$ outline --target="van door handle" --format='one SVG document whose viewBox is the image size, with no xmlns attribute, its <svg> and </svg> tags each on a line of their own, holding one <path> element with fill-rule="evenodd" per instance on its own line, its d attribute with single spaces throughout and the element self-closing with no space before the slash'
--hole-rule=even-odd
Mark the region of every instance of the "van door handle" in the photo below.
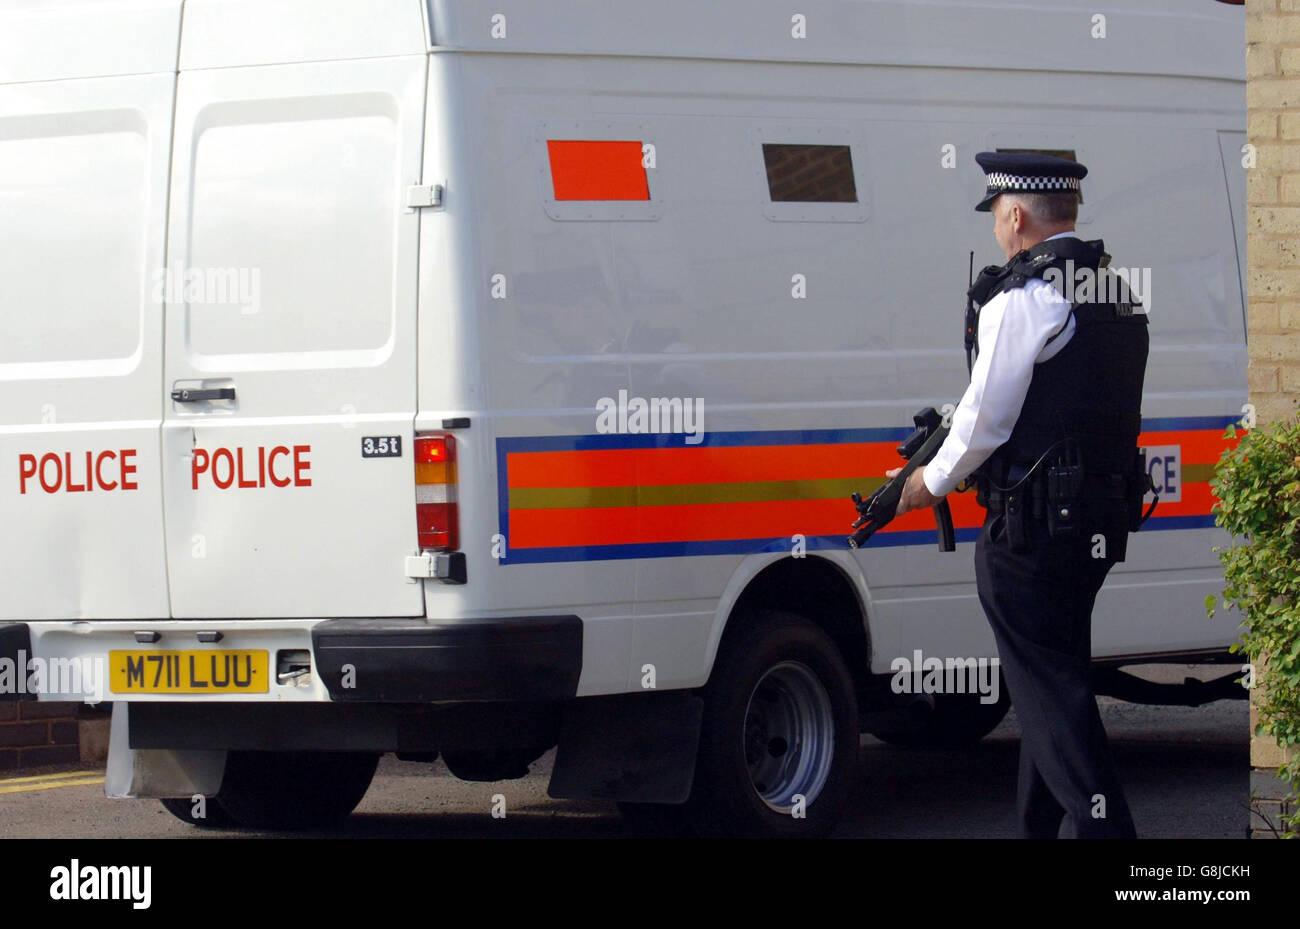
<svg viewBox="0 0 1300 929">
<path fill-rule="evenodd" d="M 173 401 L 184 403 L 215 400 L 235 400 L 237 390 L 233 387 L 220 387 L 218 388 L 178 388 L 172 390 L 171 397 Z"/>
</svg>

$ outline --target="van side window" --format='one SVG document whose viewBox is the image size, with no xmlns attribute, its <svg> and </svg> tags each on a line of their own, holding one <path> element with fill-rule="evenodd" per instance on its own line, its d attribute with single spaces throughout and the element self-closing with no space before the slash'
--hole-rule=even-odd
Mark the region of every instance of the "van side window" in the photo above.
<svg viewBox="0 0 1300 929">
<path fill-rule="evenodd" d="M 585 222 L 636 221 L 658 221 L 662 216 L 666 202 L 655 162 L 656 122 L 619 118 L 607 120 L 563 120 L 538 122 L 534 130 L 532 148 L 540 198 L 546 215 L 552 220 Z"/>
<path fill-rule="evenodd" d="M 641 141 L 605 140 L 563 140 L 549 139 L 547 145 L 554 197 L 558 201 L 644 201 L 650 199 Z"/>
<path fill-rule="evenodd" d="M 858 201 L 850 145 L 832 145 L 763 143 L 762 148 L 770 197 L 773 202 L 813 202 L 854 203 Z"/>
</svg>

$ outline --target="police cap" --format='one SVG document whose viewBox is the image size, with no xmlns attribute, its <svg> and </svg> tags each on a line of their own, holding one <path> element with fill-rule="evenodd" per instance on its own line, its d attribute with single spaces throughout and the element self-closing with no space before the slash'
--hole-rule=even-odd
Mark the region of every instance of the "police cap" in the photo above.
<svg viewBox="0 0 1300 929">
<path fill-rule="evenodd" d="M 1002 193 L 1014 192 L 1035 193 L 1075 192 L 1082 203 L 1080 180 L 1087 175 L 1087 168 L 1078 162 L 1045 154 L 1014 152 L 981 152 L 974 157 L 986 174 L 987 189 L 984 197 L 975 207 L 976 211 L 989 212 L 994 199 Z"/>
</svg>

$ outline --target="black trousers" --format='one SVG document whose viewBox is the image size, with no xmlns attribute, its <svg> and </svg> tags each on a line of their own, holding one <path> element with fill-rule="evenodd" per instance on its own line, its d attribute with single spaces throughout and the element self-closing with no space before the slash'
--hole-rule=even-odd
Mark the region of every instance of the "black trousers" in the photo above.
<svg viewBox="0 0 1300 929">
<path fill-rule="evenodd" d="M 975 562 L 978 596 L 994 633 L 1005 682 L 1022 728 L 1018 785 L 1018 810 L 1022 836 L 1032 838 L 1135 838 L 1133 821 L 1112 760 L 1090 680 L 1091 616 L 1096 595 L 1115 559 L 1094 557 L 1090 532 L 1074 540 L 1051 540 L 1043 520 L 1028 520 L 1029 551 L 1011 552 L 1002 515 L 989 514 L 976 544 Z"/>
</svg>

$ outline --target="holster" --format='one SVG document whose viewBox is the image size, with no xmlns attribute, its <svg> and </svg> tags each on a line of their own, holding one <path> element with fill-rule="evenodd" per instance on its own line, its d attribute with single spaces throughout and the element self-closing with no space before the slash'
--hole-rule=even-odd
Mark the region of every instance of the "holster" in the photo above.
<svg viewBox="0 0 1300 929">
<path fill-rule="evenodd" d="M 1036 508 L 1041 519 L 1042 508 L 1041 489 L 1035 497 L 1031 482 L 1026 482 L 1014 491 L 1008 493 L 997 488 L 1015 483 L 1010 480 L 1010 470 L 1005 461 L 995 457 L 987 460 L 975 473 L 976 502 L 991 512 L 1002 515 L 1006 542 L 1011 551 L 1022 552 L 1030 548 L 1028 522 Z"/>
<path fill-rule="evenodd" d="M 976 502 L 980 507 L 1001 511 L 1002 505 L 1002 495 L 992 488 L 1006 484 L 1006 469 L 1004 463 L 996 457 L 988 459 L 972 473 L 971 478 L 976 491 Z"/>
<path fill-rule="evenodd" d="M 1088 510 L 1088 531 L 1094 535 L 1099 533 L 1105 538 L 1106 555 L 1118 562 L 1125 561 L 1128 535 L 1131 530 L 1128 517 L 1131 498 L 1128 490 L 1132 484 L 1131 475 L 1123 473 L 1107 473 L 1098 475 L 1089 475 L 1085 488 L 1085 506 Z"/>
<path fill-rule="evenodd" d="M 1145 450 L 1139 448 L 1135 457 L 1134 469 L 1128 477 L 1126 490 L 1127 518 L 1128 530 L 1133 533 L 1139 530 L 1151 513 L 1144 514 L 1144 496 L 1154 488 L 1146 466 Z M 1152 512 L 1158 500 L 1158 495 L 1152 506 Z"/>
<path fill-rule="evenodd" d="M 1014 552 L 1023 552 L 1029 549 L 1028 519 L 1030 515 L 1026 491 L 1023 487 L 1016 491 L 1005 495 L 1003 512 L 1009 548 Z"/>
</svg>

